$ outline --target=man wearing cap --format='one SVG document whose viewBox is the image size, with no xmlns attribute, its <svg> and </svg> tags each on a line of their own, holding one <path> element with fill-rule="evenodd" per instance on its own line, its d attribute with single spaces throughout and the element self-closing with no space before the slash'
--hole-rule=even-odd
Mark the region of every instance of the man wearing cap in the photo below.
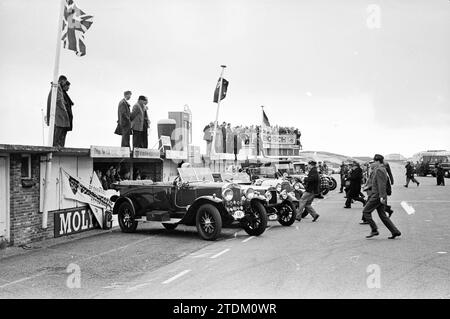
<svg viewBox="0 0 450 319">
<path fill-rule="evenodd" d="M 305 191 L 299 201 L 299 206 L 296 219 L 300 221 L 302 217 L 303 210 L 306 210 L 307 215 L 309 213 L 313 218 L 314 223 L 319 217 L 319 216 L 311 205 L 314 199 L 316 194 L 320 193 L 320 180 L 315 161 L 309 161 L 308 163 L 309 171 L 308 176 L 304 180 L 305 187 Z"/>
<path fill-rule="evenodd" d="M 131 91 L 124 91 L 124 98 L 119 102 L 118 109 L 118 116 L 117 125 L 116 129 L 114 133 L 122 136 L 121 143 L 121 147 L 129 147 L 130 145 L 131 126 L 130 111 L 130 105 L 127 100 L 130 100 L 132 93 Z"/>
<path fill-rule="evenodd" d="M 390 230 L 392 234 L 388 239 L 394 239 L 402 234 L 400 232 L 395 226 L 385 212 L 385 206 L 387 202 L 387 188 L 388 176 L 385 168 L 383 164 L 384 158 L 381 154 L 376 154 L 370 163 L 372 170 L 367 185 L 368 199 L 363 211 L 363 219 L 371 226 L 371 233 L 365 238 L 370 238 L 379 235 L 376 223 L 374 221 L 371 214 L 375 210 L 377 210 L 379 216 L 384 225 Z"/>
<path fill-rule="evenodd" d="M 67 131 L 70 126 L 70 120 L 68 112 L 66 106 L 66 102 L 64 98 L 64 93 L 63 89 L 65 85 L 68 81 L 66 76 L 61 75 L 58 80 L 58 85 L 56 101 L 55 111 L 53 146 L 60 147 L 64 147 Z M 48 127 L 50 124 L 50 115 L 51 99 L 51 95 L 52 89 L 48 95 L 47 106 L 47 115 L 46 120 Z"/>
<path fill-rule="evenodd" d="M 142 149 L 144 146 L 144 131 L 145 111 L 145 107 L 148 101 L 145 96 L 139 96 L 137 103 L 133 107 L 130 117 L 131 121 L 131 126 L 133 137 L 133 148 L 137 147 Z"/>
</svg>

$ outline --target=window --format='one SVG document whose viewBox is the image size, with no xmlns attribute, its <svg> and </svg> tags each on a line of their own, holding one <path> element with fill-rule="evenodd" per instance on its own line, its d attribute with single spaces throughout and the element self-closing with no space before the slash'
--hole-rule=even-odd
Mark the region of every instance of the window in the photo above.
<svg viewBox="0 0 450 319">
<path fill-rule="evenodd" d="M 31 179 L 31 155 L 22 155 L 21 162 L 21 177 L 24 179 Z"/>
</svg>

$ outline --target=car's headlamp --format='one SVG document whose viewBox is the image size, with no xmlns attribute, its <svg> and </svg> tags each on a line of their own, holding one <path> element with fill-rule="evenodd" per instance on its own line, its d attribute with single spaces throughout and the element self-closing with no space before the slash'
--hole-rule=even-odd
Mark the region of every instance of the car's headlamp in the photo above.
<svg viewBox="0 0 450 319">
<path fill-rule="evenodd" d="M 269 202 L 272 198 L 272 195 L 270 191 L 266 191 L 265 194 L 265 196 Z"/>
<path fill-rule="evenodd" d="M 276 190 L 277 192 L 281 192 L 282 188 L 282 185 L 281 184 L 277 184 L 276 186 Z"/>
<path fill-rule="evenodd" d="M 294 184 L 294 189 L 298 191 L 299 189 L 300 191 L 301 185 L 300 187 L 300 182 L 299 184 L 298 182 Z"/>
<path fill-rule="evenodd" d="M 280 195 L 281 195 L 282 200 L 283 199 L 287 199 L 288 195 L 286 190 L 283 190 Z"/>
<path fill-rule="evenodd" d="M 222 195 L 223 199 L 225 199 L 227 201 L 231 201 L 233 198 L 233 191 L 229 188 L 227 188 L 223 190 Z"/>
<path fill-rule="evenodd" d="M 245 194 L 245 195 L 247 199 L 252 199 L 255 195 L 255 193 L 253 189 L 252 188 L 248 188 Z"/>
</svg>

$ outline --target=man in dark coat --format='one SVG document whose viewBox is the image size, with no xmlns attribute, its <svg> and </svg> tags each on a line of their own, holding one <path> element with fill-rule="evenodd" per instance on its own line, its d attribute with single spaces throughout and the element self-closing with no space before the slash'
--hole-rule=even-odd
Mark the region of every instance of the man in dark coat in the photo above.
<svg viewBox="0 0 450 319">
<path fill-rule="evenodd" d="M 347 197 L 344 208 L 351 208 L 351 204 L 352 200 L 358 201 L 362 203 L 364 207 L 365 203 L 365 198 L 360 196 L 361 192 L 361 187 L 363 176 L 362 170 L 360 167 L 359 163 L 355 162 L 352 163 L 353 168 L 352 169 L 349 177 L 350 185 L 349 190 L 347 194 Z"/>
<path fill-rule="evenodd" d="M 69 126 L 66 130 L 66 132 L 71 131 L 72 131 L 73 127 L 73 116 L 72 107 L 74 104 L 73 102 L 67 93 L 70 88 L 70 84 L 72 84 L 68 81 L 66 81 L 62 88 L 63 88 L 63 94 L 66 105 L 66 109 L 68 114 L 69 120 Z"/>
<path fill-rule="evenodd" d="M 118 116 L 117 125 L 116 129 L 114 133 L 122 136 L 121 143 L 121 147 L 129 147 L 130 145 L 131 126 L 130 111 L 130 104 L 127 102 L 130 100 L 132 93 L 131 91 L 124 91 L 124 98 L 119 102 L 118 109 Z"/>
<path fill-rule="evenodd" d="M 407 163 L 405 167 L 406 169 L 406 183 L 404 186 L 404 187 L 408 187 L 410 181 L 411 181 L 417 184 L 418 187 L 420 183 L 414 178 L 414 170 L 413 166 L 412 166 L 410 161 L 407 161 Z"/>
<path fill-rule="evenodd" d="M 319 216 L 311 205 L 315 197 L 315 195 L 320 193 L 320 180 L 315 161 L 308 162 L 309 170 L 308 176 L 304 180 L 305 187 L 305 191 L 300 199 L 299 203 L 299 207 L 297 211 L 297 215 L 296 219 L 299 221 L 301 220 L 303 211 L 306 210 L 306 212 L 310 214 L 313 218 L 314 223 L 319 217 Z"/>
<path fill-rule="evenodd" d="M 58 84 L 55 109 L 54 133 L 53 140 L 53 146 L 60 147 L 64 147 L 66 138 L 67 130 L 70 126 L 70 122 L 69 115 L 67 111 L 66 104 L 64 97 L 63 88 L 66 82 L 67 82 L 67 78 L 63 75 L 61 75 L 58 80 Z M 50 125 L 50 121 L 51 95 L 52 91 L 51 89 L 48 96 L 47 105 L 47 114 L 46 121 L 48 126 Z"/>
<path fill-rule="evenodd" d="M 376 223 L 374 221 L 371 214 L 375 210 L 377 210 L 378 214 L 384 225 L 388 228 L 392 235 L 388 239 L 394 239 L 402 234 L 400 232 L 395 226 L 388 216 L 386 215 L 384 206 L 387 201 L 387 190 L 386 192 L 388 177 L 386 170 L 383 164 L 384 158 L 381 154 L 376 154 L 371 162 L 372 171 L 367 184 L 368 199 L 363 211 L 363 218 L 371 226 L 371 233 L 365 238 L 370 238 L 379 235 Z"/>
<path fill-rule="evenodd" d="M 444 170 L 441 164 L 442 163 L 437 163 L 436 166 L 436 170 L 437 186 L 442 185 L 440 186 L 445 186 Z"/>
<path fill-rule="evenodd" d="M 345 186 L 345 181 L 347 177 L 348 170 L 348 166 L 346 165 L 344 161 L 343 161 L 340 167 L 340 182 L 341 180 L 340 191 L 338 192 L 342 193 Z"/>
</svg>

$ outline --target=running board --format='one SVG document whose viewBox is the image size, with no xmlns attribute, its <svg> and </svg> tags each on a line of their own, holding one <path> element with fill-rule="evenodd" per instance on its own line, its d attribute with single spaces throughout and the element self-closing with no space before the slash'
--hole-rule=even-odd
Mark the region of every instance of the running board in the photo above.
<svg viewBox="0 0 450 319">
<path fill-rule="evenodd" d="M 165 221 L 161 221 L 147 220 L 146 217 L 144 217 L 135 220 L 141 223 L 159 223 L 176 224 L 178 223 L 182 220 L 179 218 L 172 218 L 169 220 Z"/>
</svg>

